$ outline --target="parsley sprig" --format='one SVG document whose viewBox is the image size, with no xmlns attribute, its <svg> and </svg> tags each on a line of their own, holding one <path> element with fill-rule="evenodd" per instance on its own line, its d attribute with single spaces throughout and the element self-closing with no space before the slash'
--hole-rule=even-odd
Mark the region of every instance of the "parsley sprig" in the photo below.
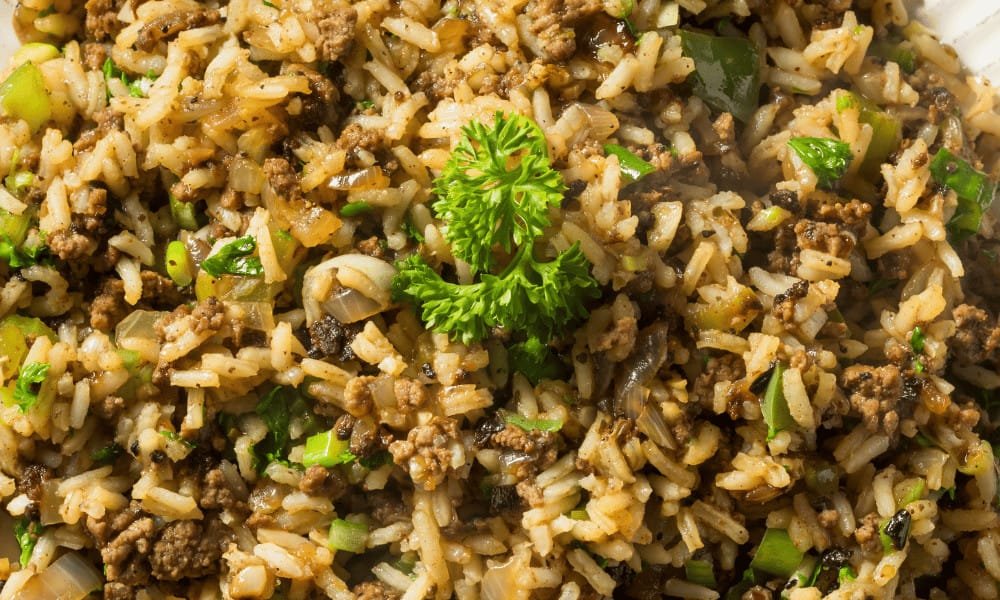
<svg viewBox="0 0 1000 600">
<path fill-rule="evenodd" d="M 445 234 L 455 256 L 468 262 L 479 281 L 465 285 L 446 282 L 417 254 L 397 263 L 398 273 L 393 283 L 394 298 L 416 304 L 428 329 L 450 333 L 467 344 L 485 338 L 496 325 L 534 339 L 549 340 L 568 322 L 586 316 L 585 300 L 599 295 L 596 281 L 590 276 L 590 264 L 576 243 L 546 263 L 534 258 L 534 242 L 550 224 L 548 209 L 559 204 L 565 189 L 560 174 L 551 167 L 545 139 L 538 126 L 524 116 L 497 114 L 492 128 L 476 121 L 463 129 L 464 136 L 434 186 L 438 199 L 432 207 L 448 227 Z M 494 274 L 497 248 L 514 255 L 499 274 Z"/>
</svg>

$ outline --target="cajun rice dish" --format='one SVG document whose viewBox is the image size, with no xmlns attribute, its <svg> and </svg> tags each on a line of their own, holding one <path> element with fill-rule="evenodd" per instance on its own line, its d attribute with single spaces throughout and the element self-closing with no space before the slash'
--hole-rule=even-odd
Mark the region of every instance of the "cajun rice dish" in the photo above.
<svg viewBox="0 0 1000 600">
<path fill-rule="evenodd" d="M 1000 125 L 995 88 L 964 70 L 954 51 L 908 14 L 901 0 L 240 0 L 19 0 L 13 18 L 21 44 L 0 77 L 0 599 L 285 599 L 440 600 L 997 598 L 1000 594 L 1000 203 L 993 204 L 1000 167 Z"/>
</svg>

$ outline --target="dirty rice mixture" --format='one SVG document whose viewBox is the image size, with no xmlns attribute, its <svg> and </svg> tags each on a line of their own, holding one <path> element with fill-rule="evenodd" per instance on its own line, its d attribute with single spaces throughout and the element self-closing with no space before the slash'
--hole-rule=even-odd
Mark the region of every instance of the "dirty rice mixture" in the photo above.
<svg viewBox="0 0 1000 600">
<path fill-rule="evenodd" d="M 995 443 L 1000 445 L 1000 209 L 990 208 L 1000 167 L 1000 119 L 991 85 L 964 72 L 954 52 L 908 16 L 901 0 L 230 0 L 20 0 L 14 25 L 24 44 L 0 76 L 0 378 L 0 599 L 332 598 L 336 599 L 849 598 L 998 598 L 1000 521 Z"/>
</svg>

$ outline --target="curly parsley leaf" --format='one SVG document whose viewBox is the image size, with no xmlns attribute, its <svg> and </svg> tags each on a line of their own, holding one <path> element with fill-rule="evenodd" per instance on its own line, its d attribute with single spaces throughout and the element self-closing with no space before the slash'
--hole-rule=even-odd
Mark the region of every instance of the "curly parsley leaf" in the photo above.
<svg viewBox="0 0 1000 600">
<path fill-rule="evenodd" d="M 38 522 L 31 520 L 26 517 L 18 518 L 14 523 L 14 533 L 20 549 L 19 561 L 22 568 L 26 567 L 30 561 L 31 556 L 39 538 L 44 531 L 44 527 Z"/>
<path fill-rule="evenodd" d="M 544 342 L 537 338 L 533 337 L 524 341 L 511 345 L 508 350 L 508 358 L 511 371 L 521 373 L 534 385 L 545 379 L 557 379 L 566 374 L 567 368 Z"/>
<path fill-rule="evenodd" d="M 252 255 L 256 250 L 256 241 L 252 236 L 246 235 L 223 246 L 214 254 L 206 258 L 201 264 L 201 269 L 210 275 L 217 277 L 223 274 L 256 277 L 263 275 L 263 269 L 260 259 Z"/>
<path fill-rule="evenodd" d="M 844 174 L 851 162 L 853 155 L 849 145 L 842 141 L 826 138 L 802 137 L 789 139 L 788 144 L 808 167 L 815 173 L 821 187 L 831 189 Z"/>
<path fill-rule="evenodd" d="M 936 182 L 955 191 L 958 201 L 957 209 L 945 227 L 954 240 L 960 241 L 978 232 L 983 214 L 991 205 L 996 194 L 996 186 L 986 174 L 975 169 L 966 161 L 956 156 L 946 148 L 942 148 L 934 157 L 930 166 L 932 176 Z"/>
<path fill-rule="evenodd" d="M 22 412 L 26 412 L 37 403 L 39 390 L 37 386 L 45 381 L 51 366 L 47 363 L 32 362 L 26 364 L 21 367 L 15 386 L 13 397 L 15 402 Z"/>
<path fill-rule="evenodd" d="M 518 115 L 507 117 L 498 113 L 493 129 L 474 122 L 464 129 L 465 135 L 435 186 L 439 199 L 433 207 L 447 224 L 447 236 L 455 255 L 467 261 L 479 275 L 479 281 L 465 285 L 446 282 L 417 254 L 397 263 L 397 274 L 393 282 L 393 298 L 416 305 L 428 329 L 449 333 L 466 343 L 484 339 L 495 326 L 547 341 L 572 320 L 586 316 L 585 300 L 599 295 L 597 283 L 590 275 L 590 263 L 576 244 L 545 263 L 534 257 L 534 241 L 549 224 L 548 208 L 559 203 L 565 188 L 558 172 L 551 168 L 545 141 L 536 124 Z M 494 263 L 493 249 L 498 246 L 507 252 L 517 251 L 499 275 L 489 272 Z"/>
<path fill-rule="evenodd" d="M 546 141 L 539 127 L 528 118 L 516 114 L 507 116 L 497 112 L 493 128 L 475 121 L 463 128 L 464 135 L 453 152 L 441 175 L 434 181 L 434 190 L 438 198 L 433 207 L 439 217 L 449 224 L 445 235 L 456 256 L 469 263 L 475 273 L 487 271 L 496 264 L 492 251 L 498 245 L 509 254 L 513 247 L 531 243 L 549 224 L 548 211 L 551 206 L 558 206 L 565 190 L 560 174 L 551 168 Z"/>
</svg>

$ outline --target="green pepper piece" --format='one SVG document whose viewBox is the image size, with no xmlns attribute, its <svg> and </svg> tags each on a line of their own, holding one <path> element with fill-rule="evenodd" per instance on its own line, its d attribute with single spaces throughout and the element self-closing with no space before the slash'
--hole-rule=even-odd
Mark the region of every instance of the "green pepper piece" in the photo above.
<svg viewBox="0 0 1000 600">
<path fill-rule="evenodd" d="M 31 62 L 37 65 L 60 56 L 60 52 L 58 48 L 51 44 L 40 42 L 31 42 L 23 45 L 15 52 L 12 58 L 12 62 L 19 65 L 26 62 Z"/>
<path fill-rule="evenodd" d="M 46 122 L 51 118 L 51 102 L 39 67 L 31 62 L 25 62 L 14 71 L 0 86 L 0 106 L 7 115 L 26 121 L 33 132 L 37 131 Z"/>
<path fill-rule="evenodd" d="M 804 555 L 793 543 L 787 531 L 783 529 L 767 529 L 750 565 L 752 569 L 780 577 L 790 577 L 801 563 Z"/>
<path fill-rule="evenodd" d="M 690 559 L 685 565 L 685 575 L 687 580 L 693 583 L 713 589 L 717 586 L 712 563 L 706 560 L 702 560 Z"/>
<path fill-rule="evenodd" d="M 993 202 L 997 187 L 986 174 L 975 169 L 966 161 L 956 156 L 946 148 L 941 148 L 932 161 L 930 166 L 931 174 L 936 182 L 955 191 L 958 198 L 958 206 L 953 216 L 946 226 L 951 237 L 956 241 L 960 241 L 978 232 L 983 214 Z"/>
<path fill-rule="evenodd" d="M 340 212 L 341 216 L 348 218 L 370 212 L 373 208 L 367 201 L 357 201 L 355 202 L 350 202 L 341 207 Z"/>
<path fill-rule="evenodd" d="M 908 74 L 912 74 L 916 71 L 917 63 L 917 55 L 912 45 L 907 42 L 894 43 L 887 40 L 880 40 L 872 43 L 869 49 L 869 54 L 889 61 L 896 62 L 903 71 Z"/>
<path fill-rule="evenodd" d="M 795 424 L 791 416 L 787 402 L 783 395 L 782 380 L 786 366 L 779 362 L 775 366 L 761 403 L 763 418 L 768 427 L 768 440 L 773 439 L 778 432 L 790 428 Z"/>
<path fill-rule="evenodd" d="M 176 223 L 183 229 L 191 231 L 197 230 L 200 226 L 198 216 L 193 202 L 183 202 L 175 198 L 173 194 L 169 194 L 169 205 L 171 213 Z"/>
<path fill-rule="evenodd" d="M 695 64 L 695 70 L 690 77 L 694 94 L 719 111 L 728 111 L 740 120 L 746 122 L 758 106 L 760 85 L 760 59 L 758 49 L 749 41 L 742 38 L 713 36 L 681 29 L 680 33 L 684 55 L 692 59 Z"/>
<path fill-rule="evenodd" d="M 898 119 L 881 110 L 875 103 L 857 94 L 850 92 L 846 92 L 837 98 L 837 108 L 838 112 L 850 107 L 859 107 L 859 121 L 872 127 L 872 138 L 865 155 L 859 167 L 860 174 L 870 181 L 879 178 L 881 166 L 899 145 L 901 125 Z"/>
<path fill-rule="evenodd" d="M 26 212 L 19 215 L 15 215 L 3 209 L 0 209 L 0 238 L 6 236 L 14 246 L 19 246 L 24 243 L 31 225 L 31 220 L 30 215 Z"/>
<path fill-rule="evenodd" d="M 165 255 L 166 270 L 168 275 L 178 286 L 183 287 L 190 285 L 193 279 L 193 270 L 191 261 L 187 250 L 183 243 L 175 240 L 168 244 Z"/>
</svg>

